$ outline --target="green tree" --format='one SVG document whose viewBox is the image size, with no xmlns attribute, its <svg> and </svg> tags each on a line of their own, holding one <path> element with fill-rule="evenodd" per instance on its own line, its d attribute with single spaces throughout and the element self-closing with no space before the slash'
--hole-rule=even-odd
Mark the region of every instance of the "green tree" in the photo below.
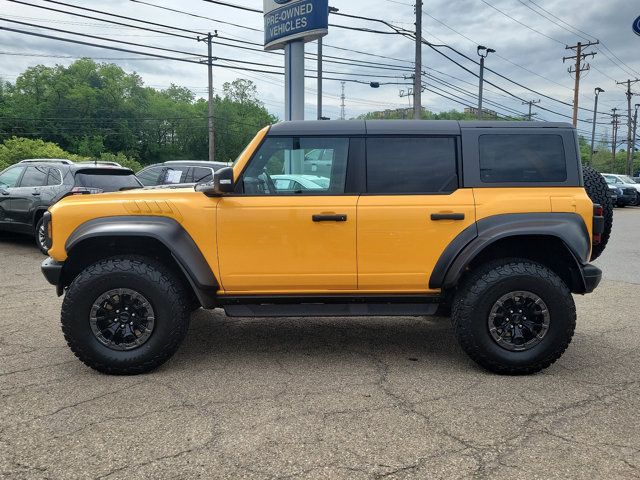
<svg viewBox="0 0 640 480">
<path fill-rule="evenodd" d="M 62 150 L 87 157 L 98 158 L 104 154 L 121 155 L 144 164 L 174 159 L 206 159 L 208 154 L 207 101 L 196 97 L 189 89 L 176 85 L 160 90 L 145 86 L 138 74 L 126 72 L 116 65 L 96 62 L 90 59 L 81 59 L 68 66 L 57 65 L 52 67 L 40 65 L 28 69 L 20 75 L 14 83 L 0 82 L 0 140 L 14 136 L 39 139 L 57 144 Z M 233 160 L 260 128 L 276 121 L 258 99 L 256 86 L 249 80 L 239 79 L 223 85 L 223 95 L 215 98 L 216 157 L 223 161 Z"/>
</svg>

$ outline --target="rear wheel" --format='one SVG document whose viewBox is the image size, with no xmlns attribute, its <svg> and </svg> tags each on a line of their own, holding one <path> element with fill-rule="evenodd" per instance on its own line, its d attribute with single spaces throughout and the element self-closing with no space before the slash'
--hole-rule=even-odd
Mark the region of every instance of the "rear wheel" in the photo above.
<svg viewBox="0 0 640 480">
<path fill-rule="evenodd" d="M 569 289 L 556 274 L 541 264 L 522 259 L 514 259 L 488 263 L 471 274 L 460 287 L 453 304 L 452 319 L 456 336 L 462 348 L 476 363 L 495 373 L 516 375 L 534 373 L 548 367 L 562 355 L 570 343 L 574 332 L 576 319 L 575 306 Z"/>
<path fill-rule="evenodd" d="M 187 332 L 190 314 L 189 297 L 182 282 L 167 268 L 157 261 L 143 257 L 127 256 L 103 260 L 85 269 L 71 284 L 63 301 L 61 322 L 63 332 L 69 346 L 75 355 L 87 365 L 103 373 L 128 375 L 144 373 L 159 367 L 175 353 Z"/>
<path fill-rule="evenodd" d="M 611 194 L 606 181 L 599 172 L 590 167 L 584 166 L 583 171 L 584 186 L 587 193 L 593 203 L 601 205 L 603 209 L 604 223 L 604 230 L 601 236 L 601 243 L 592 247 L 591 261 L 597 259 L 604 251 L 609 240 L 613 223 L 613 204 L 611 198 Z"/>
</svg>

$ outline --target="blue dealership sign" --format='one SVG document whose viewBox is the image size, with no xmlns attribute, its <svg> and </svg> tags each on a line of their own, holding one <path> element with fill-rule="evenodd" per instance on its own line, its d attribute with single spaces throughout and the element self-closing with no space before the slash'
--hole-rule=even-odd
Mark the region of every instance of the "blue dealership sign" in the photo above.
<svg viewBox="0 0 640 480">
<path fill-rule="evenodd" d="M 264 0 L 264 27 L 265 37 L 264 46 L 265 50 L 271 50 L 283 48 L 286 43 L 295 40 L 302 40 L 306 42 L 318 39 L 328 33 L 328 0 Z"/>
<path fill-rule="evenodd" d="M 640 35 L 640 16 L 638 16 L 635 20 L 633 24 L 633 28 L 634 32 L 638 35 Z"/>
</svg>

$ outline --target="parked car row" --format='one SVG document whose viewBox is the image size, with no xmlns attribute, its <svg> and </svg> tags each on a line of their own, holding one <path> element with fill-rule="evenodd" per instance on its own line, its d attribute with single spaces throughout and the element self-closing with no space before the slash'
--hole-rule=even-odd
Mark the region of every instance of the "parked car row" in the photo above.
<svg viewBox="0 0 640 480">
<path fill-rule="evenodd" d="M 624 175 L 606 173 L 602 173 L 611 191 L 613 203 L 616 207 L 635 206 L 640 205 L 640 184 L 635 181 L 631 177 Z"/>
<path fill-rule="evenodd" d="M 142 187 L 142 185 L 133 172 L 114 163 L 104 162 L 85 162 L 75 163 L 65 159 L 29 159 L 9 167 L 0 173 L 0 230 L 29 234 L 33 235 L 39 248 L 46 254 L 45 235 L 42 218 L 48 208 L 66 196 L 112 192 Z"/>
<path fill-rule="evenodd" d="M 33 235 L 39 248 L 46 253 L 42 216 L 48 208 L 66 196 L 92 194 L 139 188 L 181 188 L 211 182 L 216 171 L 230 165 L 226 163 L 194 160 L 170 161 L 145 167 L 137 174 L 115 162 L 96 161 L 74 162 L 67 159 L 27 159 L 0 172 L 0 230 L 29 234 Z M 276 192 L 291 193 L 326 189 L 330 181 L 319 167 L 311 172 L 297 175 L 287 174 L 270 176 Z M 630 177 L 623 175 L 602 173 L 610 189 L 614 205 L 620 207 L 640 205 L 640 184 Z"/>
</svg>

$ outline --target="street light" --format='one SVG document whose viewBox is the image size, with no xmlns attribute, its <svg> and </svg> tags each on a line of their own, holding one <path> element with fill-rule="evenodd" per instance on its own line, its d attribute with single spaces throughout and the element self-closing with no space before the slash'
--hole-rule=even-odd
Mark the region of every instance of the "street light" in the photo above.
<svg viewBox="0 0 640 480">
<path fill-rule="evenodd" d="M 477 48 L 477 53 L 480 58 L 480 64 L 479 87 L 479 95 L 478 110 L 477 115 L 478 119 L 482 119 L 483 88 L 484 66 L 485 62 L 485 58 L 491 53 L 495 53 L 495 49 L 488 48 L 480 44 Z"/>
<path fill-rule="evenodd" d="M 592 159 L 594 151 L 595 134 L 596 128 L 597 113 L 598 101 L 599 94 L 606 92 L 602 88 L 596 87 L 594 91 L 595 93 L 595 97 L 594 112 L 592 129 L 591 146 L 589 160 L 589 165 L 592 165 Z"/>
<path fill-rule="evenodd" d="M 321 36 L 317 42 L 317 103 L 317 116 L 318 120 L 322 120 L 328 118 L 323 116 L 323 40 Z M 338 8 L 329 6 L 328 9 L 329 13 L 335 13 L 340 12 Z"/>
</svg>

